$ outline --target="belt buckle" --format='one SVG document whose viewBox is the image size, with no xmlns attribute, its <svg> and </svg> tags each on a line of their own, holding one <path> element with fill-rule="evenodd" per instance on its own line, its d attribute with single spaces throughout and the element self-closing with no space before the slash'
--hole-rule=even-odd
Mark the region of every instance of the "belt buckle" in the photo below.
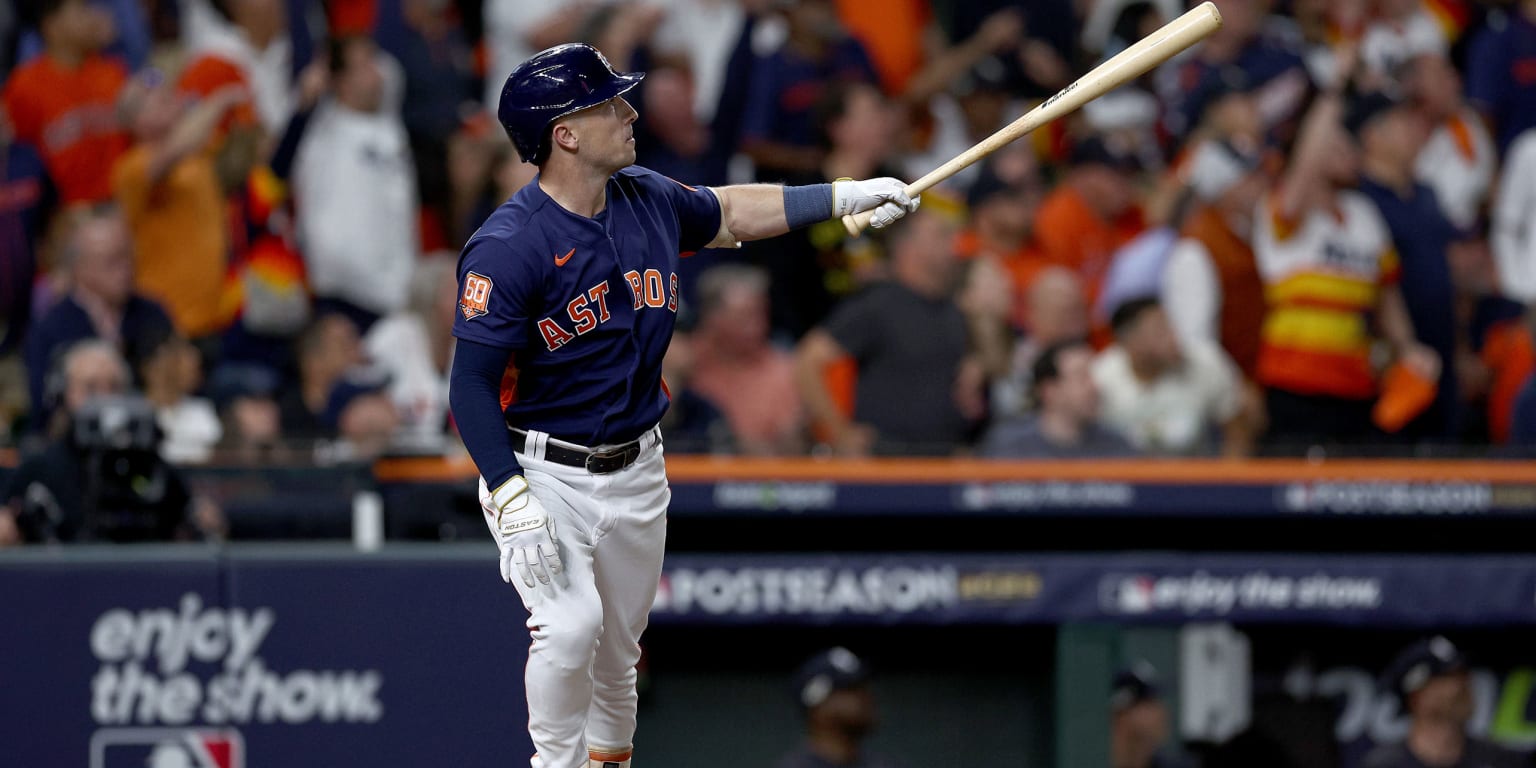
<svg viewBox="0 0 1536 768">
<path fill-rule="evenodd" d="M 594 474 L 605 474 L 620 470 L 628 466 L 638 459 L 640 448 L 639 443 L 635 442 L 623 447 L 599 453 L 595 452 L 588 454 L 584 462 L 584 469 Z M 615 458 L 619 460 L 618 464 L 610 468 L 594 467 L 594 462 L 606 462 Z"/>
</svg>

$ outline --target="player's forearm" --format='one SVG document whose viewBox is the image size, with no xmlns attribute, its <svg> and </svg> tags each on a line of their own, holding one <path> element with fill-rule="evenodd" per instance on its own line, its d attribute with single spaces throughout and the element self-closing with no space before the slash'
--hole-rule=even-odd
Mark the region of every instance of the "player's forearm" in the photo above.
<svg viewBox="0 0 1536 768">
<path fill-rule="evenodd" d="M 786 217 L 785 188 L 778 185 L 766 184 L 745 184 L 723 187 L 715 189 L 721 200 L 723 228 L 737 241 L 750 241 L 772 237 L 788 232 L 791 227 Z M 825 218 L 831 216 L 830 194 Z"/>
<path fill-rule="evenodd" d="M 489 488 L 497 488 L 507 480 L 523 471 L 512 449 L 500 403 L 500 382 L 511 353 L 507 350 L 462 339 L 457 342 L 450 379 L 450 407 L 461 438 Z"/>
</svg>

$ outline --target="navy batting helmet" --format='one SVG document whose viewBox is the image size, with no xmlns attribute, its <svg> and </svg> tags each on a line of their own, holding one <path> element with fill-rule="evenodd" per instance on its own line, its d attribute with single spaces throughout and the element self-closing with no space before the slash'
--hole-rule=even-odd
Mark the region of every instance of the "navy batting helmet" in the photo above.
<svg viewBox="0 0 1536 768">
<path fill-rule="evenodd" d="M 587 44 L 573 43 L 547 48 L 516 67 L 508 77 L 502 90 L 498 108 L 498 118 L 524 162 L 540 163 L 548 157 L 550 126 L 559 118 L 603 103 L 630 90 L 644 78 L 644 73 L 617 73 L 598 50 Z"/>
</svg>

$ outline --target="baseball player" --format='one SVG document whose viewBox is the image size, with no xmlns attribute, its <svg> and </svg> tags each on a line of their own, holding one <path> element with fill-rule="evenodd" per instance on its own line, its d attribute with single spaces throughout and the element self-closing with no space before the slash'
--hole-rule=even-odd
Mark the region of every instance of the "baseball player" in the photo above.
<svg viewBox="0 0 1536 768">
<path fill-rule="evenodd" d="M 645 75 L 616 73 L 597 49 L 572 43 L 542 51 L 511 72 L 500 96 L 498 116 L 521 158 L 540 167 L 538 177 L 496 210 L 468 242 L 458 265 L 460 295 L 450 399 L 456 423 L 481 476 L 480 501 L 499 550 L 502 578 L 515 586 L 528 612 L 532 638 L 525 678 L 535 768 L 628 768 L 636 722 L 635 663 L 661 571 L 669 495 L 658 423 L 669 402 L 660 371 L 678 311 L 678 259 L 703 247 L 730 247 L 847 213 L 875 210 L 872 226 L 884 227 L 919 207 L 897 179 L 885 178 L 795 187 L 764 185 L 694 188 L 633 164 L 635 109 L 622 97 Z"/>
</svg>

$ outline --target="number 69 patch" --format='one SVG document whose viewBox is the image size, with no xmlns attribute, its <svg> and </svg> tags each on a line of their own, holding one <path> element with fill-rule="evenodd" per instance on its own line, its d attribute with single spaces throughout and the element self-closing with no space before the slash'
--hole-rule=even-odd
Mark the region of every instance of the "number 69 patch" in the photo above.
<svg viewBox="0 0 1536 768">
<path fill-rule="evenodd" d="M 469 272 L 465 278 L 459 304 L 460 309 L 466 320 L 471 320 L 477 317 L 487 314 L 487 304 L 493 285 L 490 278 L 475 272 Z"/>
</svg>

